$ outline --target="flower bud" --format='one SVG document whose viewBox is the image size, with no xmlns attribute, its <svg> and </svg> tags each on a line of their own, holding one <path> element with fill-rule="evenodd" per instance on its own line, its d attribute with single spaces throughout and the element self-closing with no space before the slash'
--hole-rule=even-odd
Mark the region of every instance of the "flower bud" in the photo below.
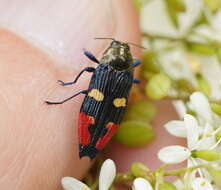
<svg viewBox="0 0 221 190">
<path fill-rule="evenodd" d="M 200 43 L 194 42 L 189 42 L 187 45 L 189 49 L 191 52 L 203 55 L 213 55 L 215 54 L 215 50 L 214 49 L 211 45 L 207 44 Z"/>
<path fill-rule="evenodd" d="M 195 150 L 190 153 L 192 153 L 192 157 L 196 158 L 200 158 L 207 161 L 216 161 L 221 159 L 221 158 L 220 154 L 213 150 Z"/>
<path fill-rule="evenodd" d="M 125 145 L 132 146 L 140 146 L 145 144 L 151 141 L 154 137 L 154 133 L 152 128 L 148 122 L 133 120 L 128 120 L 130 121 L 126 121 L 122 122 L 116 133 L 115 137 L 114 135 L 114 140 Z"/>
<path fill-rule="evenodd" d="M 163 74 L 157 74 L 150 78 L 150 79 L 148 83 L 145 88 L 146 93 L 150 98 L 158 100 L 159 99 L 163 98 L 168 95 L 168 93 L 171 87 L 171 80 L 167 75 Z"/>
<path fill-rule="evenodd" d="M 141 177 L 145 178 L 148 174 L 149 170 L 150 172 L 149 168 L 148 168 L 143 164 L 139 162 L 135 162 L 131 165 L 130 169 L 131 173 L 136 177 Z"/>
<path fill-rule="evenodd" d="M 211 91 L 211 89 L 209 83 L 205 80 L 206 79 L 201 76 L 203 75 L 198 74 L 197 77 L 198 86 L 198 90 L 205 94 L 207 96 L 209 96 Z"/>
<path fill-rule="evenodd" d="M 221 116 L 221 105 L 220 104 L 212 103 L 211 106 L 212 111 L 218 115 Z"/>
</svg>

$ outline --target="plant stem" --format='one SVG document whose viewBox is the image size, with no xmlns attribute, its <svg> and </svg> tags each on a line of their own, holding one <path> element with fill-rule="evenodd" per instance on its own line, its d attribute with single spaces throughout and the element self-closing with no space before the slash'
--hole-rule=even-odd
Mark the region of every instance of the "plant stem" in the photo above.
<svg viewBox="0 0 221 190">
<path fill-rule="evenodd" d="M 135 179 L 135 177 L 130 173 L 118 173 L 115 179 L 115 183 L 128 182 L 129 182 Z"/>
<path fill-rule="evenodd" d="M 192 172 L 192 171 L 197 169 L 200 168 L 204 168 L 208 165 L 200 165 L 196 166 L 188 168 L 183 168 L 175 170 L 167 170 L 163 172 L 163 175 L 166 176 L 179 176 L 184 173 L 188 172 Z"/>
<path fill-rule="evenodd" d="M 96 190 L 98 187 L 98 182 L 99 184 L 98 179 L 96 179 L 95 183 L 91 185 L 93 186 L 89 187 L 92 189 L 90 190 Z"/>
</svg>

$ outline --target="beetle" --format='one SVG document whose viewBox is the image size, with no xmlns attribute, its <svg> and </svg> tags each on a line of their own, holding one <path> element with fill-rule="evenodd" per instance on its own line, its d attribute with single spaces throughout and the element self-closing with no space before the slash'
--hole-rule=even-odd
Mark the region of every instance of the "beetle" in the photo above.
<svg viewBox="0 0 221 190">
<path fill-rule="evenodd" d="M 64 100 L 58 102 L 46 101 L 46 103 L 50 105 L 57 104 L 61 104 L 81 94 L 85 94 L 85 96 L 80 111 L 78 123 L 79 155 L 80 158 L 87 156 L 91 159 L 95 158 L 98 152 L 102 150 L 107 143 L 115 133 L 123 117 L 128 100 L 128 97 L 133 83 L 139 83 L 139 80 L 134 79 L 133 75 L 134 69 L 137 66 L 141 63 L 139 60 L 134 60 L 130 51 L 129 43 L 118 41 L 112 38 L 95 38 L 98 39 L 111 39 L 112 41 L 109 46 L 104 52 L 102 57 L 99 61 L 93 54 L 88 51 L 84 50 L 84 55 L 88 57 L 92 61 L 98 64 L 97 68 L 91 67 L 87 67 L 82 70 L 72 82 L 64 82 L 60 80 L 58 82 L 63 86 L 71 85 L 76 83 L 81 75 L 85 72 L 89 72 L 93 73 L 87 90 L 83 90 Z"/>
</svg>

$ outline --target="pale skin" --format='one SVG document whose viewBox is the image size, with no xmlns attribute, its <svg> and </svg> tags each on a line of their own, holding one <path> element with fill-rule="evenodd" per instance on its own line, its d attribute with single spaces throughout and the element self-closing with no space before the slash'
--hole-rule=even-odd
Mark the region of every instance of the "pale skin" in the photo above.
<svg viewBox="0 0 221 190">
<path fill-rule="evenodd" d="M 36 190 L 61 189 L 60 180 L 63 176 L 72 176 L 80 178 L 85 174 L 91 164 L 87 157 L 79 161 L 78 154 L 77 129 L 77 120 L 80 107 L 84 94 L 62 105 L 49 106 L 44 103 L 45 100 L 61 100 L 87 88 L 91 74 L 85 73 L 76 84 L 69 87 L 58 86 L 57 80 L 69 81 L 74 79 L 83 68 L 89 66 L 96 66 L 96 64 L 89 61 L 82 53 L 82 47 L 92 51 L 99 59 L 104 49 L 110 41 L 94 41 L 92 37 L 114 37 L 122 41 L 129 41 L 135 43 L 140 43 L 140 34 L 138 24 L 138 18 L 131 1 L 126 0 L 101 3 L 95 1 L 94 5 L 87 1 L 74 1 L 66 0 L 62 2 L 62 6 L 54 1 L 53 6 L 58 6 L 59 11 L 49 12 L 42 11 L 43 4 L 49 7 L 51 0 L 39 1 L 30 5 L 23 0 L 18 5 L 9 6 L 7 2 L 2 2 L 0 23 L 11 18 L 3 11 L 6 9 L 10 10 L 15 6 L 19 11 L 13 14 L 14 23 L 4 25 L 0 30 L 0 127 L 1 138 L 0 143 L 0 189 L 27 190 Z M 175 112 L 169 102 L 163 102 L 161 111 L 153 125 L 161 138 L 149 145 L 136 149 L 130 149 L 117 145 L 113 145 L 108 156 L 115 160 L 120 171 L 126 170 L 132 161 L 143 161 L 155 168 L 160 162 L 156 161 L 155 153 L 162 145 L 179 143 L 165 133 L 162 126 L 166 121 L 176 118 Z M 58 12 L 63 10 L 64 14 L 57 17 L 63 19 L 62 22 L 52 22 Z M 19 19 L 25 10 L 29 10 L 30 21 L 27 16 L 23 18 L 24 24 Z M 133 55 L 137 57 L 141 55 L 139 49 L 132 48 Z M 50 15 L 52 26 L 46 22 Z M 75 11 L 69 10 L 70 5 L 74 7 Z M 36 8 L 40 13 L 35 15 Z"/>
</svg>

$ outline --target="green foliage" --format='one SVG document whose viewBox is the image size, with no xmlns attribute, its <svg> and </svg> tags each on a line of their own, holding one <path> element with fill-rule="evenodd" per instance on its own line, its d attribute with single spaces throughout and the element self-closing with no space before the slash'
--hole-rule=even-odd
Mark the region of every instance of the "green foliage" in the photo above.
<svg viewBox="0 0 221 190">
<path fill-rule="evenodd" d="M 140 146 L 145 144 L 151 141 L 154 137 L 154 133 L 151 126 L 147 122 L 134 120 L 132 120 L 128 121 L 122 122 L 116 133 L 115 137 L 114 135 L 114 140 L 122 144 L 130 146 Z"/>
<path fill-rule="evenodd" d="M 171 81 L 171 80 L 167 75 L 163 74 L 159 73 L 161 74 L 157 74 L 150 78 L 150 79 L 147 84 L 145 88 L 146 93 L 149 97 L 153 99 L 158 100 L 167 96 L 172 84 Z"/>
</svg>

